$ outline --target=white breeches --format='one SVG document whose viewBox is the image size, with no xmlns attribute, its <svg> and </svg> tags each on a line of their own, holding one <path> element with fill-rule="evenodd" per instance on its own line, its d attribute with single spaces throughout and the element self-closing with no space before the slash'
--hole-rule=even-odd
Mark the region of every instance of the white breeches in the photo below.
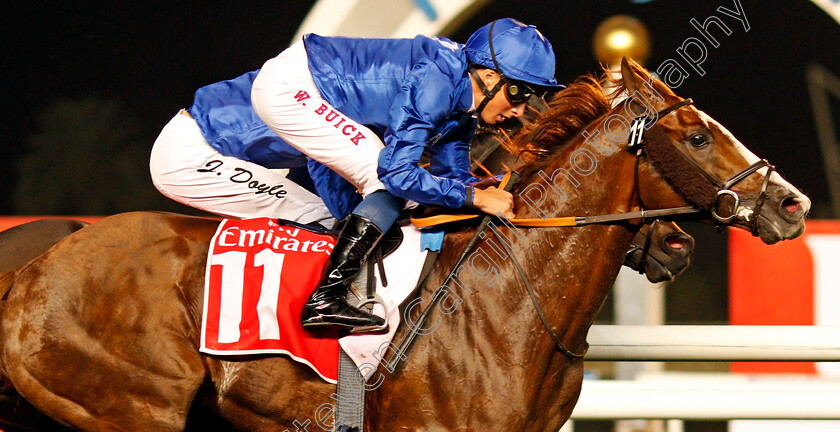
<svg viewBox="0 0 840 432">
<path fill-rule="evenodd" d="M 163 129 L 153 147 L 150 160 L 150 172 L 155 187 L 166 196 L 183 204 L 226 217 L 236 218 L 277 217 L 304 223 L 319 222 L 330 227 L 333 218 L 319 197 L 286 178 L 283 170 L 274 170 L 233 157 L 222 155 L 208 144 L 195 121 L 183 111 L 173 118 Z"/>
<path fill-rule="evenodd" d="M 295 44 L 264 64 L 254 82 L 251 95 L 253 107 L 262 120 L 284 140 L 303 153 L 329 167 L 351 183 L 365 196 L 375 191 L 386 189 L 377 176 L 378 155 L 384 144 L 370 129 L 350 119 L 336 109 L 322 97 L 313 80 L 308 67 L 306 52 L 302 41 Z"/>
</svg>

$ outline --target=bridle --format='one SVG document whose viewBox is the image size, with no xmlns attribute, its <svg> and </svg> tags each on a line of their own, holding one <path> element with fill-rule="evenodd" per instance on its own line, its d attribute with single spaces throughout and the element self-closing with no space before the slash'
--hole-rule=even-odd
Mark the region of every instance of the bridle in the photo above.
<svg viewBox="0 0 840 432">
<path fill-rule="evenodd" d="M 674 146 L 678 153 L 692 168 L 717 189 L 713 204 L 709 210 L 716 223 L 721 228 L 730 223 L 737 217 L 741 206 L 741 200 L 739 195 L 730 188 L 748 177 L 762 168 L 767 167 L 767 171 L 752 211 L 753 216 L 750 226 L 750 230 L 753 235 L 758 235 L 758 215 L 767 197 L 767 187 L 771 176 L 775 169 L 765 158 L 757 161 L 722 182 L 686 154 L 676 146 Z M 627 147 L 631 151 L 636 151 L 636 187 L 639 187 L 638 177 L 639 157 L 645 150 L 644 130 L 650 128 L 662 117 L 685 106 L 692 105 L 693 101 L 690 97 L 659 111 L 653 116 L 644 116 L 636 117 L 631 124 Z M 733 201 L 728 216 L 719 215 L 719 209 L 723 207 L 724 201 L 727 197 Z M 641 201 L 641 195 L 637 188 L 637 193 Z"/>
<path fill-rule="evenodd" d="M 737 215 L 737 211 L 740 205 L 740 199 L 736 192 L 732 191 L 731 187 L 743 180 L 763 167 L 768 167 L 768 169 L 753 211 L 755 215 L 751 230 L 757 230 L 757 215 L 767 196 L 766 191 L 770 176 L 776 168 L 763 159 L 752 164 L 729 178 L 726 182 L 721 182 L 682 151 L 675 147 L 684 158 L 692 164 L 704 178 L 719 188 L 715 200 L 715 204 L 711 210 L 712 216 L 721 224 L 726 224 L 732 221 Z M 638 180 L 639 158 L 645 149 L 644 130 L 650 128 L 663 117 L 683 107 L 693 105 L 693 99 L 687 98 L 659 111 L 653 116 L 641 116 L 634 119 L 631 125 L 627 148 L 632 151 L 636 150 L 635 176 L 637 189 L 639 184 Z M 495 224 L 490 227 L 507 253 L 518 272 L 529 294 L 535 309 L 545 328 L 555 343 L 557 349 L 571 360 L 584 357 L 589 345 L 585 344 L 582 352 L 576 353 L 566 348 L 546 319 L 532 286 L 523 268 L 514 255 L 509 245 L 502 238 L 501 234 Z M 716 212 L 723 196 L 732 196 L 734 200 L 732 214 L 726 217 L 722 217 Z M 699 209 L 688 210 L 684 206 L 667 209 L 655 210 L 650 212 L 657 212 L 657 216 L 665 216 L 700 212 Z M 645 210 L 622 214 L 620 219 L 614 217 L 610 220 L 630 219 L 627 215 L 638 217 L 638 212 L 644 220 Z M 603 215 L 607 217 L 620 215 Z M 645 248 L 650 246 L 646 243 Z"/>
</svg>

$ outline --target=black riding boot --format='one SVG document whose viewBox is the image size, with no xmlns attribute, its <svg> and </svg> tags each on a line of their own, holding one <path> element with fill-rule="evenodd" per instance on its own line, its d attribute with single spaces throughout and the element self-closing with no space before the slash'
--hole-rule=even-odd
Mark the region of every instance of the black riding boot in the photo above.
<svg viewBox="0 0 840 432">
<path fill-rule="evenodd" d="M 359 272 L 369 253 L 384 234 L 371 222 L 360 216 L 351 214 L 345 222 L 316 289 L 310 296 L 301 313 L 301 322 L 304 328 L 315 329 L 336 326 L 348 328 L 360 328 L 384 325 L 384 319 L 352 306 L 348 304 L 345 298 L 353 279 Z"/>
</svg>

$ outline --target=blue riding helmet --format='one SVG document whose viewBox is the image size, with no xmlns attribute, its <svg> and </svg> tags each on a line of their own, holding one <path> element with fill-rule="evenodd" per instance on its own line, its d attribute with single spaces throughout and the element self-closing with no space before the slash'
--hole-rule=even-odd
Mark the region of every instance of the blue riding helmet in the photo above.
<svg viewBox="0 0 840 432">
<path fill-rule="evenodd" d="M 482 27 L 472 34 L 465 44 L 465 52 L 469 61 L 475 64 L 495 70 L 510 79 L 549 89 L 564 87 L 559 85 L 554 76 L 555 68 L 555 55 L 552 47 L 548 40 L 533 26 L 524 24 L 514 19 L 504 18 L 490 23 Z"/>
</svg>

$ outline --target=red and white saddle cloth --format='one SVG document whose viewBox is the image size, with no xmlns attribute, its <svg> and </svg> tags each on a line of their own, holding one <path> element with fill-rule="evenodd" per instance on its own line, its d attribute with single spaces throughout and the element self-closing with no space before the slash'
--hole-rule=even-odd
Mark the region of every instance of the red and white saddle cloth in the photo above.
<svg viewBox="0 0 840 432">
<path fill-rule="evenodd" d="M 420 249 L 420 230 L 410 225 L 402 227 L 404 238 L 401 247 L 383 260 L 389 285 L 384 289 L 377 277 L 377 291 L 388 308 L 389 333 L 385 334 L 364 334 L 347 336 L 337 339 L 338 333 L 311 333 L 303 330 L 299 321 L 300 312 L 309 295 L 314 289 L 336 240 L 328 233 L 316 232 L 294 224 L 280 224 L 270 217 L 245 220 L 222 220 L 211 242 L 207 263 L 200 351 L 214 355 L 283 354 L 309 366 L 326 381 L 336 384 L 338 372 L 338 350 L 340 345 L 358 366 L 378 367 L 377 356 L 372 355 L 385 343 L 390 342 L 400 322 L 399 305 L 410 293 L 418 281 L 426 253 Z M 385 310 L 377 303 L 373 312 L 384 317 Z"/>
</svg>

